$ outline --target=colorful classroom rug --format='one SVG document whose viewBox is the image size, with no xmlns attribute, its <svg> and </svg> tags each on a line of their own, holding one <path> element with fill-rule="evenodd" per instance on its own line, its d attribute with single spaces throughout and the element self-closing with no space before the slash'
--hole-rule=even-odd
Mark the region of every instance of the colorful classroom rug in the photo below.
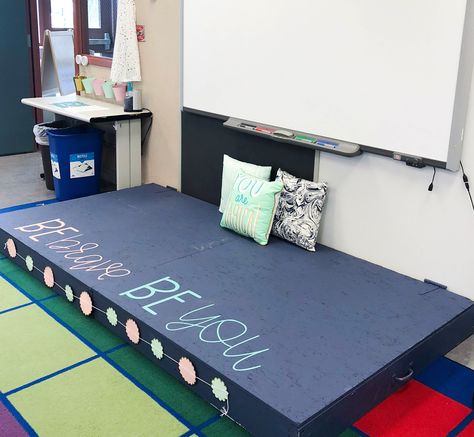
<svg viewBox="0 0 474 437">
<path fill-rule="evenodd" d="M 62 297 L 57 295 L 7 259 L 0 257 L 0 437 L 35 436 L 47 437 L 92 436 L 156 436 L 171 437 L 176 436 L 243 437 L 249 434 L 204 402 L 180 383 L 92 319 L 86 318 Z M 451 436 L 474 437 L 474 414 L 472 407 L 474 384 L 474 370 L 447 358 L 440 358 L 419 376 L 374 409 L 343 433 L 340 437 L 440 437 Z"/>
</svg>

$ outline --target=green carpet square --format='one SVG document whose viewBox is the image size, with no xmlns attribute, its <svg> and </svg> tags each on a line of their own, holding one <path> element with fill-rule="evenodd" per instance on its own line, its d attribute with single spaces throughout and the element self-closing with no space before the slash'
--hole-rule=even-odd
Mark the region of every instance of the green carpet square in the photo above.
<svg viewBox="0 0 474 437">
<path fill-rule="evenodd" d="M 4 279 L 0 277 L 0 312 L 1 312 L 27 303 L 31 301 Z"/>
<path fill-rule="evenodd" d="M 215 409 L 182 384 L 140 353 L 131 348 L 127 348 L 109 354 L 109 357 L 113 360 L 162 400 L 191 424 L 196 426 L 206 421 L 218 413 Z"/>
<path fill-rule="evenodd" d="M 21 268 L 8 259 L 0 259 L 0 272 L 6 276 L 16 285 L 27 292 L 32 298 L 37 300 L 54 295 L 55 293 L 44 285 L 44 284 L 33 277 L 32 274 Z"/>
<path fill-rule="evenodd" d="M 57 299 L 49 300 L 42 304 L 75 331 L 84 337 L 84 338 L 101 351 L 105 351 L 123 343 L 121 339 L 112 333 L 98 322 L 92 318 L 84 316 L 81 311 L 70 303 L 63 296 Z"/>
<path fill-rule="evenodd" d="M 0 356 L 0 391 L 6 392 L 95 355 L 93 351 L 85 345 L 38 307 L 33 305 L 1 315 L 0 318 L 0 342 L 2 349 Z"/>
<path fill-rule="evenodd" d="M 14 394 L 8 398 L 20 413 L 40 436 L 55 436 L 82 437 L 86 436 L 143 437 L 155 436 L 170 437 L 177 437 L 188 431 L 188 428 L 102 359 L 97 359 Z"/>
</svg>

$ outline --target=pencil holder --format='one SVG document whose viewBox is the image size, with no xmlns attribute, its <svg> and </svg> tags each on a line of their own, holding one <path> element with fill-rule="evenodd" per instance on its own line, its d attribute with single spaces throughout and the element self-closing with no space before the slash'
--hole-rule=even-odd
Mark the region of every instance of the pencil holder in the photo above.
<svg viewBox="0 0 474 437">
<path fill-rule="evenodd" d="M 126 90 L 126 85 L 124 84 L 117 84 L 113 86 L 113 91 L 115 98 L 116 102 L 120 104 L 123 104 L 125 98 Z"/>
<path fill-rule="evenodd" d="M 82 81 L 85 91 L 87 94 L 91 94 L 94 93 L 93 81 L 96 79 L 93 77 L 87 77 L 89 78 L 84 78 Z"/>
<path fill-rule="evenodd" d="M 96 79 L 92 82 L 94 90 L 96 96 L 104 96 L 104 94 L 103 85 L 105 81 L 102 79 Z"/>
<path fill-rule="evenodd" d="M 84 76 L 76 76 L 73 78 L 76 91 L 79 92 L 84 91 L 84 88 L 82 80 L 86 77 Z"/>
<path fill-rule="evenodd" d="M 109 99 L 115 98 L 114 97 L 113 86 L 113 82 L 111 81 L 106 81 L 105 83 L 104 81 L 102 88 L 103 88 L 104 96 Z"/>
</svg>

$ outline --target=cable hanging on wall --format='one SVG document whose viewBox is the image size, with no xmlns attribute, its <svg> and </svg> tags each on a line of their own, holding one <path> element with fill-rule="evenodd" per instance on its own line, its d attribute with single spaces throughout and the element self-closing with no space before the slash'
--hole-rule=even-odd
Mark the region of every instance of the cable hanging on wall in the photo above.
<svg viewBox="0 0 474 437">
<path fill-rule="evenodd" d="M 462 172 L 462 176 L 464 184 L 468 193 L 468 194 L 473 211 L 474 211 L 474 202 L 471 191 L 470 190 L 470 186 L 468 177 L 465 172 L 464 167 L 462 161 L 460 164 Z"/>
</svg>

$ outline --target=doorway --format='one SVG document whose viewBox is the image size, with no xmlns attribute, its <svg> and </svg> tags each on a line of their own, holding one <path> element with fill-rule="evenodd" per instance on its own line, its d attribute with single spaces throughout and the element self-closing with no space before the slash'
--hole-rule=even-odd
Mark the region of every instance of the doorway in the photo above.
<svg viewBox="0 0 474 437">
<path fill-rule="evenodd" d="M 35 64 L 39 59 L 33 49 L 36 35 L 31 31 L 36 17 L 31 15 L 35 8 L 30 8 L 31 2 L 25 0 L 5 2 L 0 17 L 0 55 L 3 60 L 3 66 L 0 70 L 1 97 L 0 122 L 0 155 L 9 155 L 32 152 L 35 148 L 32 133 L 32 129 L 35 123 L 36 115 L 34 111 L 20 103 L 22 98 L 34 96 L 39 91 L 35 82 Z"/>
</svg>

